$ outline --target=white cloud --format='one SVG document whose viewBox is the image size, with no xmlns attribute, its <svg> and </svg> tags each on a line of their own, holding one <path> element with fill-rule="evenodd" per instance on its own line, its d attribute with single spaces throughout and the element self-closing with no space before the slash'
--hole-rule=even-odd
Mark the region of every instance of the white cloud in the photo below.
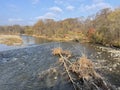
<svg viewBox="0 0 120 90">
<path fill-rule="evenodd" d="M 20 22 L 25 21 L 23 19 L 19 18 L 10 18 L 9 17 L 8 22 Z"/>
<path fill-rule="evenodd" d="M 46 15 L 35 17 L 35 19 L 55 19 L 57 15 L 51 12 L 47 12 L 49 13 L 44 14 Z"/>
<path fill-rule="evenodd" d="M 70 5 L 66 7 L 67 10 L 72 11 L 73 11 L 75 7 Z"/>
<path fill-rule="evenodd" d="M 36 4 L 39 3 L 40 0 L 32 0 L 32 4 Z"/>
<path fill-rule="evenodd" d="M 34 18 L 30 18 L 25 20 L 21 18 L 9 18 L 7 22 L 8 22 L 8 25 L 12 25 L 16 24 L 23 25 L 34 25 L 35 24 L 37 20 Z"/>
<path fill-rule="evenodd" d="M 59 7 L 56 6 L 48 8 L 49 12 L 48 12 L 43 15 L 35 17 L 35 19 L 57 19 L 61 16 L 59 15 L 64 11 Z"/>
<path fill-rule="evenodd" d="M 86 5 L 82 4 L 80 7 L 80 11 L 83 12 L 91 11 L 98 10 L 105 8 L 109 8 L 113 7 L 109 4 L 104 2 L 101 1 L 103 0 L 97 0 L 100 2 L 95 2 L 95 0 L 92 2 L 94 3 L 90 5 Z"/>
<path fill-rule="evenodd" d="M 52 7 L 48 9 L 56 13 L 60 13 L 64 11 L 60 8 L 55 6 L 56 7 Z"/>
<path fill-rule="evenodd" d="M 79 2 L 80 3 L 86 0 L 54 0 L 55 5 L 56 4 L 67 5 L 68 5 L 72 3 Z"/>
</svg>

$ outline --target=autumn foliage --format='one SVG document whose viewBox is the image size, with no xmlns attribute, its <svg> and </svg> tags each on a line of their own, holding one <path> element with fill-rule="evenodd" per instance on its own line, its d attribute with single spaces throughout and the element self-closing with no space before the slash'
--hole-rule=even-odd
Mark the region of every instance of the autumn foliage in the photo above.
<svg viewBox="0 0 120 90">
<path fill-rule="evenodd" d="M 92 38 L 92 37 L 95 33 L 95 29 L 94 28 L 90 28 L 87 33 L 87 36 L 89 39 Z"/>
</svg>

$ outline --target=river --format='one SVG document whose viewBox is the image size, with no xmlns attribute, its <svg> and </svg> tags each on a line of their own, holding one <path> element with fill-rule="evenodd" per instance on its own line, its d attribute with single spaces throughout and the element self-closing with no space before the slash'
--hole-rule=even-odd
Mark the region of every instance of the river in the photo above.
<svg viewBox="0 0 120 90">
<path fill-rule="evenodd" d="M 64 49 L 71 50 L 75 57 L 78 58 L 83 54 L 87 54 L 85 55 L 95 63 L 95 67 L 98 72 L 101 72 L 101 75 L 106 77 L 106 80 L 109 81 L 109 82 L 117 87 L 120 87 L 120 50 L 112 49 L 107 47 L 103 47 L 98 45 L 89 44 L 85 44 L 72 42 L 58 42 L 57 44 L 53 42 L 53 46 L 56 47 L 62 47 Z M 8 50 L 12 51 L 10 50 L 14 49 L 12 50 L 16 49 L 29 47 L 33 47 L 37 46 L 36 47 L 40 45 L 45 45 L 42 43 L 47 43 L 52 41 L 44 40 L 46 39 L 37 38 L 29 36 L 21 35 L 22 41 L 23 39 L 23 44 L 20 46 L 12 47 L 14 46 L 8 46 L 1 44 L 0 47 L 0 53 L 4 52 Z M 6 59 L 1 59 L 4 61 L 0 61 L 1 63 L 5 63 L 7 62 Z M 6 54 L 4 55 L 8 55 L 8 51 L 7 54 L 5 53 Z M 30 52 L 28 53 L 33 53 L 31 52 Z M 9 57 L 10 56 L 6 57 L 9 58 Z M 12 55 L 14 55 L 13 53 Z M 5 90 L 7 90 L 6 88 Z"/>
<path fill-rule="evenodd" d="M 4 44 L 0 44 L 0 51 L 4 51 L 18 48 L 23 48 L 27 46 L 39 45 L 39 44 L 51 42 L 50 40 L 42 39 L 44 38 L 40 39 L 42 38 L 37 38 L 30 36 L 24 35 L 20 35 L 20 37 L 21 37 L 23 42 L 22 45 L 18 46 L 8 46 Z"/>
</svg>

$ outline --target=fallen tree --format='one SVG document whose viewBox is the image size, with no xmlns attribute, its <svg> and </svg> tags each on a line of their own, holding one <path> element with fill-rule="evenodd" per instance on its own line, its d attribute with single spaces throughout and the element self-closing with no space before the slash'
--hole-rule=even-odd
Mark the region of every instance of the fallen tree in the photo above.
<svg viewBox="0 0 120 90">
<path fill-rule="evenodd" d="M 112 86 L 107 82 L 95 71 L 93 62 L 91 60 L 87 59 L 88 58 L 84 55 L 77 60 L 72 61 L 71 58 L 72 58 L 72 54 L 71 52 L 67 50 L 63 50 L 62 48 L 54 48 L 52 52 L 53 55 L 57 55 L 59 58 L 59 62 L 61 66 L 62 64 L 62 68 L 63 66 L 65 70 L 67 75 L 68 75 L 69 79 L 72 84 L 74 88 L 74 90 L 113 90 Z"/>
</svg>

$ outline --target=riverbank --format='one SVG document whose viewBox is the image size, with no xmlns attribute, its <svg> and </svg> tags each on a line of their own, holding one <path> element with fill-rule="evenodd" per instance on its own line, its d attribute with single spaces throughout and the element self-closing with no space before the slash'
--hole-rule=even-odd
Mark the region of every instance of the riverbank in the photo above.
<svg viewBox="0 0 120 90">
<path fill-rule="evenodd" d="M 65 37 L 66 38 L 54 37 L 56 36 L 49 37 L 42 35 L 40 36 L 34 35 L 31 36 L 38 38 L 41 38 L 53 41 L 72 41 L 72 39 Z"/>
<path fill-rule="evenodd" d="M 32 35 L 22 34 L 24 35 L 31 36 L 37 38 L 45 39 L 49 41 L 58 42 L 74 42 L 87 43 L 93 44 L 105 47 L 112 48 L 112 49 L 116 48 L 120 49 L 120 47 L 115 46 L 111 46 L 103 44 L 98 43 L 100 44 L 93 42 L 92 42 L 87 38 L 89 37 L 87 37 L 83 34 L 82 33 L 78 35 L 76 35 L 72 33 L 69 33 L 71 34 L 63 37 L 59 37 L 53 36 L 49 37 L 44 35 Z"/>
<path fill-rule="evenodd" d="M 11 46 L 9 45 L 14 45 L 12 46 L 17 45 L 21 45 L 22 44 L 22 40 L 20 36 L 18 35 L 0 35 L 0 44 L 5 44 Z"/>
<path fill-rule="evenodd" d="M 72 32 L 67 33 L 69 34 L 61 35 L 58 36 L 54 35 L 49 37 L 45 35 L 37 35 L 33 34 L 33 35 L 24 34 L 22 35 L 32 36 L 36 38 L 41 38 L 51 41 L 64 42 L 70 42 L 71 41 L 84 43 L 87 42 L 85 43 L 89 42 L 86 36 L 83 34 L 82 33 L 76 34 Z"/>
</svg>

